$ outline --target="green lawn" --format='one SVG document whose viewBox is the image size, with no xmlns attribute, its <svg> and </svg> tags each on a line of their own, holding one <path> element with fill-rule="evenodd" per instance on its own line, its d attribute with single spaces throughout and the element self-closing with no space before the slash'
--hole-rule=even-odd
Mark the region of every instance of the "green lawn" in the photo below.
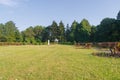
<svg viewBox="0 0 120 80">
<path fill-rule="evenodd" d="M 91 55 L 91 53 L 97 51 L 93 49 L 77 49 L 73 46 L 57 45 L 53 45 L 49 46 L 45 45 L 40 45 L 42 46 L 0 46 L 0 80 L 120 80 L 120 58 L 114 58 L 100 57 Z"/>
</svg>

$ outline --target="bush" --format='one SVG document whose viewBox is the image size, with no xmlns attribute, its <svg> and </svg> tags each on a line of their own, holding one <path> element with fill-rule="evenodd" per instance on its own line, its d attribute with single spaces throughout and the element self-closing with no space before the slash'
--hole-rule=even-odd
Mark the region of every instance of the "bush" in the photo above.
<svg viewBox="0 0 120 80">
<path fill-rule="evenodd" d="M 23 43 L 19 42 L 0 42 L 0 46 L 11 45 L 23 45 Z"/>
<path fill-rule="evenodd" d="M 75 43 L 69 42 L 61 42 L 58 44 L 67 45 L 73 45 Z"/>
</svg>

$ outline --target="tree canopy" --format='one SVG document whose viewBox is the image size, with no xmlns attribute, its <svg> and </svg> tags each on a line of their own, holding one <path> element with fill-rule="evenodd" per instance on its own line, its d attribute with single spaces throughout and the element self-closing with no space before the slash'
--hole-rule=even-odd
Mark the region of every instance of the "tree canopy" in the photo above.
<svg viewBox="0 0 120 80">
<path fill-rule="evenodd" d="M 120 10 L 117 16 L 117 20 L 120 20 Z"/>
<path fill-rule="evenodd" d="M 53 21 L 51 25 L 45 27 L 43 26 L 38 25 L 36 26 L 31 26 L 24 30 L 20 32 L 17 28 L 14 22 L 13 21 L 9 21 L 4 24 L 1 23 L 0 26 L 0 42 L 21 42 L 31 44 L 41 44 L 41 42 L 45 42 L 49 39 L 50 41 L 54 42 L 55 39 L 58 39 L 60 43 L 68 42 L 72 43 L 77 42 L 113 42 L 120 41 L 120 11 L 117 16 L 117 19 L 111 18 L 104 18 L 97 26 L 91 25 L 87 19 L 83 19 L 80 23 L 75 20 L 72 22 L 71 26 L 68 24 L 65 26 L 63 22 L 61 20 L 58 24 L 56 21 Z"/>
</svg>

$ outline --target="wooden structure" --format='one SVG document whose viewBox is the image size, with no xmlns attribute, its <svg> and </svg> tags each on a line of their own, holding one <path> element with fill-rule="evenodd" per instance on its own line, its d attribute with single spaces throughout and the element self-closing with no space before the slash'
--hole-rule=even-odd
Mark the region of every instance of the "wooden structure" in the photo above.
<svg viewBox="0 0 120 80">
<path fill-rule="evenodd" d="M 100 42 L 102 43 L 97 43 L 97 47 L 98 46 L 102 48 L 109 48 L 110 51 L 112 55 L 119 54 L 120 54 L 120 42 Z"/>
</svg>

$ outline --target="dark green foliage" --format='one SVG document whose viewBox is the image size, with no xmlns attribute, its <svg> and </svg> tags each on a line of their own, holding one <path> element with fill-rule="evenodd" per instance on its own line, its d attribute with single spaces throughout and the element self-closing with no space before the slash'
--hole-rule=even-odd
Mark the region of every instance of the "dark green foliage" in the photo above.
<svg viewBox="0 0 120 80">
<path fill-rule="evenodd" d="M 91 26 L 91 30 L 90 37 L 90 42 L 95 42 L 96 38 L 95 40 L 96 30 L 97 32 L 97 27 L 95 26 Z"/>
<path fill-rule="evenodd" d="M 83 19 L 80 24 L 77 25 L 75 32 L 75 41 L 78 42 L 89 42 L 90 40 L 91 27 L 89 23 L 86 19 Z"/>
<path fill-rule="evenodd" d="M 25 42 L 30 44 L 34 44 L 35 42 L 35 36 L 34 38 L 35 34 L 34 32 L 33 29 L 34 31 L 33 27 L 30 27 L 28 28 L 24 31 L 22 33 L 24 43 Z"/>
<path fill-rule="evenodd" d="M 113 26 L 114 26 L 114 30 L 113 28 L 112 32 L 113 33 L 112 36 L 115 42 L 116 41 L 120 41 L 120 20 L 116 20 Z"/>
<path fill-rule="evenodd" d="M 60 42 L 64 42 L 65 40 L 65 28 L 63 23 L 62 20 L 59 24 L 59 40 Z"/>
<path fill-rule="evenodd" d="M 115 42 L 120 41 L 120 11 L 117 16 L 117 20 L 112 18 L 104 18 L 99 25 L 95 26 L 92 26 L 90 25 L 88 20 L 84 19 L 79 23 L 78 22 L 74 20 L 71 26 L 69 27 L 68 23 L 65 29 L 64 22 L 60 21 L 59 26 L 54 20 L 51 25 L 47 27 L 39 26 L 39 25 L 34 27 L 30 27 L 25 30 L 21 32 L 18 30 L 13 21 L 8 21 L 8 22 L 4 24 L 0 24 L 0 42 L 10 42 L 8 43 L 15 42 L 23 42 L 25 44 L 41 44 L 41 42 L 47 42 L 48 40 L 48 39 L 52 42 L 54 42 L 55 39 L 58 39 L 60 43 L 72 43 L 72 44 L 76 42 Z"/>
<path fill-rule="evenodd" d="M 51 31 L 50 29 L 50 40 L 53 41 L 57 38 L 58 40 L 59 38 L 60 32 L 59 27 L 55 21 L 53 21 L 52 25 L 50 27 Z"/>
<path fill-rule="evenodd" d="M 49 38 L 50 40 L 51 34 L 51 30 L 49 25 L 48 27 L 44 28 L 42 34 L 42 42 L 46 42 Z"/>
<path fill-rule="evenodd" d="M 13 42 L 21 42 L 23 40 L 22 37 L 21 33 L 17 30 L 15 33 L 15 39 L 17 39 Z"/>
<path fill-rule="evenodd" d="M 96 40 L 102 42 L 110 42 L 119 41 L 120 39 L 119 40 L 120 34 L 119 36 L 120 30 L 119 28 L 120 26 L 119 24 L 120 22 L 114 19 L 110 18 L 106 18 L 102 20 L 100 24 L 97 28 L 96 36 Z"/>
<path fill-rule="evenodd" d="M 5 23 L 5 26 L 4 24 L 0 24 L 0 42 L 20 42 L 22 39 L 21 35 L 19 31 L 15 25 L 16 24 L 12 21 L 8 21 L 10 22 Z"/>
<path fill-rule="evenodd" d="M 7 40 L 7 36 L 6 38 L 5 33 L 4 24 L 0 24 L 0 42 L 6 42 Z"/>
<path fill-rule="evenodd" d="M 10 21 L 6 23 L 4 27 L 5 28 L 4 32 L 5 30 L 5 35 L 7 38 L 8 43 L 9 42 L 13 42 L 16 41 L 16 32 L 18 32 L 17 27 L 16 27 L 14 22 Z"/>
<path fill-rule="evenodd" d="M 36 42 L 40 44 L 42 40 L 42 36 L 43 30 L 44 28 L 41 26 L 35 26 L 33 30 L 34 31 L 34 35 Z"/>
<path fill-rule="evenodd" d="M 66 42 L 70 42 L 70 28 L 68 23 L 66 27 L 65 36 Z"/>
<path fill-rule="evenodd" d="M 117 16 L 117 20 L 120 20 L 120 10 Z"/>
<path fill-rule="evenodd" d="M 74 21 L 71 26 L 70 31 L 70 42 L 74 42 L 75 40 L 76 26 L 77 28 L 78 22 Z"/>
</svg>

